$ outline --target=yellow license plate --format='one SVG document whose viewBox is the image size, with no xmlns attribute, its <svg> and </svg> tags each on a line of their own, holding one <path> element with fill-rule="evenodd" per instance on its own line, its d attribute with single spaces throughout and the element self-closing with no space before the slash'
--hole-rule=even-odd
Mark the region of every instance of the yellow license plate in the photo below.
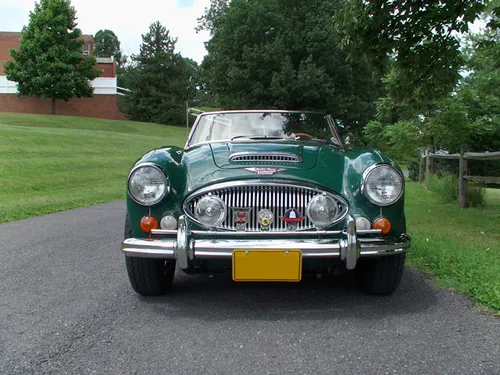
<svg viewBox="0 0 500 375">
<path fill-rule="evenodd" d="M 302 274 L 302 254 L 300 250 L 270 250 L 248 249 L 236 249 L 233 251 L 232 264 L 232 273 L 234 281 L 249 282 L 249 281 L 274 282 L 297 282 L 301 280 Z"/>
</svg>

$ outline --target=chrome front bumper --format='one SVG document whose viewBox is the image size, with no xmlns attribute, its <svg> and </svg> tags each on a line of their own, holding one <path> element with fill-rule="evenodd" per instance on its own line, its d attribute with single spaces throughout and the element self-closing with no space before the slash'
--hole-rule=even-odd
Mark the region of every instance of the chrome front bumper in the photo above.
<svg viewBox="0 0 500 375">
<path fill-rule="evenodd" d="M 397 239 L 385 239 L 375 235 L 380 234 L 380 230 L 363 230 L 357 231 L 355 221 L 352 217 L 347 216 L 345 229 L 341 231 L 287 232 L 225 232 L 189 230 L 184 216 L 180 216 L 178 230 L 152 230 L 152 238 L 141 239 L 133 238 L 124 239 L 120 248 L 125 255 L 133 257 L 176 259 L 180 269 L 188 269 L 190 260 L 199 259 L 232 259 L 233 249 L 264 249 L 275 250 L 301 249 L 303 258 L 339 258 L 344 261 L 347 269 L 355 269 L 358 258 L 392 254 L 402 252 L 410 245 L 410 238 L 405 235 Z"/>
</svg>

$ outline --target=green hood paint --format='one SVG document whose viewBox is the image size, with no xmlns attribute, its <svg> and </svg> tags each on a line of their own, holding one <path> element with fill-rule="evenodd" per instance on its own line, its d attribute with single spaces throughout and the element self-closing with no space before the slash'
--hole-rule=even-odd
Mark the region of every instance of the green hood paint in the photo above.
<svg viewBox="0 0 500 375">
<path fill-rule="evenodd" d="M 159 219 L 168 213 L 177 217 L 182 213 L 182 204 L 185 198 L 198 189 L 217 183 L 237 180 L 254 179 L 281 181 L 291 181 L 297 184 L 310 184 L 341 195 L 349 204 L 350 215 L 363 215 L 373 220 L 382 214 L 392 222 L 392 234 L 398 234 L 403 231 L 404 207 L 404 196 L 394 205 L 382 208 L 371 203 L 361 192 L 360 185 L 362 174 L 370 166 L 377 163 L 386 163 L 394 166 L 401 172 L 398 166 L 387 156 L 375 150 L 366 148 L 356 148 L 345 152 L 331 145 L 305 141 L 301 142 L 269 141 L 255 142 L 222 142 L 195 145 L 186 150 L 175 147 L 164 147 L 152 150 L 135 163 L 146 162 L 155 163 L 164 169 L 168 175 L 171 183 L 171 193 L 159 203 L 151 208 L 153 215 Z M 276 151 L 297 154 L 302 158 L 302 163 L 295 164 L 274 162 L 268 163 L 261 162 L 254 164 L 249 163 L 233 164 L 229 162 L 230 155 L 237 152 L 278 152 Z M 129 215 L 134 215 L 132 229 L 135 235 L 144 235 L 139 226 L 140 218 L 149 213 L 149 208 L 140 206 L 127 197 L 127 204 Z M 274 167 L 286 169 L 271 176 L 258 175 L 245 169 L 250 167 Z M 343 223 L 338 223 L 333 228 L 342 228 Z M 197 227 L 193 222 L 193 229 Z"/>
<path fill-rule="evenodd" d="M 281 164 L 277 163 L 270 163 L 267 165 L 278 165 L 292 169 L 313 169 L 317 163 L 319 147 L 317 143 L 306 144 L 293 141 L 268 141 L 266 142 L 221 142 L 209 144 L 210 146 L 215 163 L 218 167 L 223 168 L 239 169 L 243 166 L 248 167 L 248 163 L 232 163 L 229 161 L 231 156 L 238 153 L 258 153 L 275 152 L 292 154 L 298 156 L 301 160 L 300 164 L 286 163 Z"/>
</svg>

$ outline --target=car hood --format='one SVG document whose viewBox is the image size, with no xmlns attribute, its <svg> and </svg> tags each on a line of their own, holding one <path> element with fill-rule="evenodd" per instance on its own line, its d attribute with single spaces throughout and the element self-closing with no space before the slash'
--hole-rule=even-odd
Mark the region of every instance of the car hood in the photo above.
<svg viewBox="0 0 500 375">
<path fill-rule="evenodd" d="M 239 180 L 254 179 L 288 180 L 306 184 L 321 186 L 341 194 L 346 198 L 352 194 L 359 194 L 359 187 L 361 175 L 367 167 L 379 162 L 392 162 L 378 151 L 367 149 L 356 149 L 345 152 L 331 145 L 314 142 L 293 142 L 267 141 L 265 142 L 223 142 L 199 144 L 187 149 L 182 149 L 175 147 L 161 147 L 145 155 L 137 162 L 150 162 L 160 165 L 168 173 L 172 189 L 172 193 L 182 199 L 198 189 L 217 183 Z M 230 161 L 231 156 L 247 152 L 262 154 L 277 152 L 300 156 L 300 163 L 286 163 L 278 161 L 258 162 L 242 161 L 234 162 Z M 273 168 L 277 171 L 270 173 L 261 173 L 255 168 Z"/>
<path fill-rule="evenodd" d="M 217 167 L 224 169 L 239 169 L 247 167 L 284 167 L 288 169 L 298 169 L 305 170 L 314 168 L 317 164 L 320 145 L 311 142 L 310 144 L 294 141 L 266 141 L 262 142 L 220 142 L 210 144 L 213 160 Z"/>
</svg>

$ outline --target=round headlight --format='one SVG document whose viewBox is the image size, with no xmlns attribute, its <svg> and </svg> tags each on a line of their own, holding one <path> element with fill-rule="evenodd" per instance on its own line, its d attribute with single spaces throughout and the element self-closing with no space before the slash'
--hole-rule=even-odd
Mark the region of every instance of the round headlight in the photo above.
<svg viewBox="0 0 500 375">
<path fill-rule="evenodd" d="M 369 200 L 373 203 L 380 206 L 387 206 L 396 202 L 401 196 L 403 192 L 403 178 L 399 172 L 391 166 L 385 165 L 378 165 L 368 169 L 364 172 L 362 184 L 364 193 Z"/>
<path fill-rule="evenodd" d="M 145 206 L 151 206 L 161 201 L 169 191 L 169 187 L 168 180 L 162 170 L 156 166 L 152 165 L 143 165 L 133 170 L 129 177 L 128 184 L 128 191 L 133 200 L 138 203 Z"/>
<path fill-rule="evenodd" d="M 209 227 L 217 227 L 223 222 L 226 215 L 226 206 L 224 202 L 219 198 L 215 196 L 209 194 L 198 201 L 196 205 L 195 215 L 200 222 Z"/>
<path fill-rule="evenodd" d="M 317 226 L 323 227 L 328 225 L 334 222 L 337 216 L 338 212 L 338 205 L 334 199 L 324 194 L 313 196 L 308 205 L 306 213 L 309 219 Z"/>
</svg>

